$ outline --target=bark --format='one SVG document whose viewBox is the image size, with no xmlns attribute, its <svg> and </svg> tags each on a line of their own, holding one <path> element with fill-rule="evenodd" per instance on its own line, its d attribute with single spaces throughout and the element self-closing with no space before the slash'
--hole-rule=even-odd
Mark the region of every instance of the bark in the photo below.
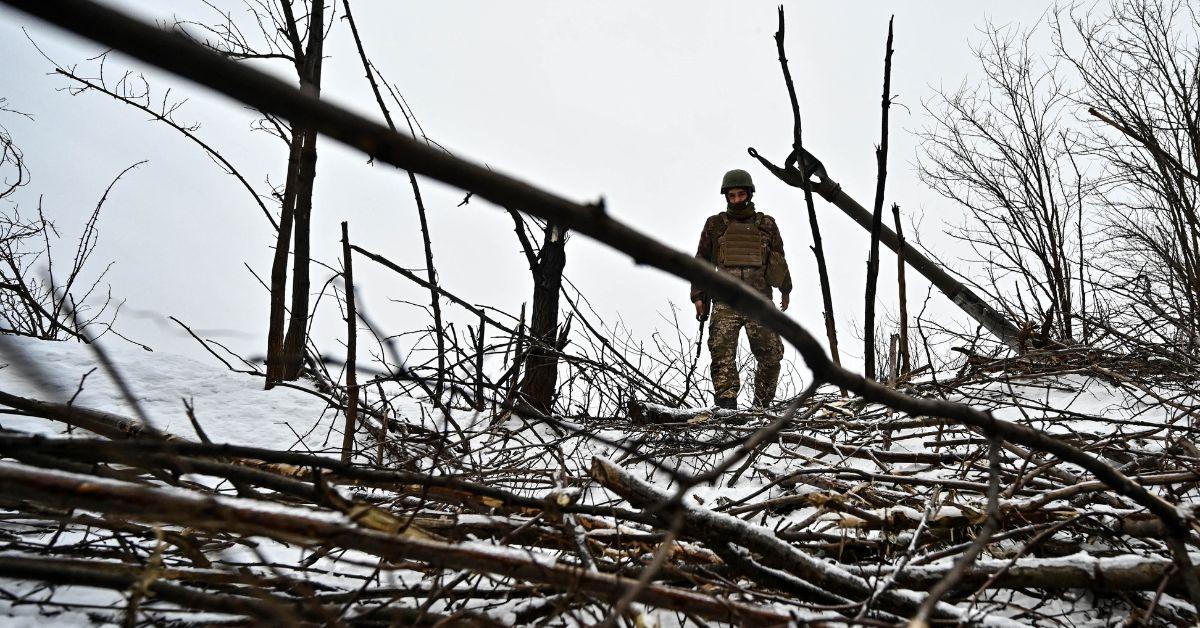
<svg viewBox="0 0 1200 628">
<path fill-rule="evenodd" d="M 283 381 L 284 361 L 283 353 L 286 289 L 287 291 L 287 267 L 291 245 L 300 154 L 303 144 L 303 136 L 293 126 L 280 220 L 272 266 L 270 286 L 270 306 L 266 364 L 266 388 L 270 389 L 275 384 Z"/>
</svg>

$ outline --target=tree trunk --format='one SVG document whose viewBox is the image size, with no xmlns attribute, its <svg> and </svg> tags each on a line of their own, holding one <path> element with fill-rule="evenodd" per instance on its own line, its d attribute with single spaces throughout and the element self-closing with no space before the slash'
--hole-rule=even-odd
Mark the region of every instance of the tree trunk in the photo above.
<svg viewBox="0 0 1200 628">
<path fill-rule="evenodd" d="M 534 273 L 534 289 L 532 310 L 530 322 L 530 348 L 525 359 L 525 375 L 520 391 L 526 402 L 543 413 L 550 413 L 557 382 L 557 357 L 553 349 L 557 345 L 559 300 L 563 270 L 565 266 L 565 233 L 557 226 L 552 223 L 547 225 L 544 239 L 539 255 L 539 262 Z"/>
<path fill-rule="evenodd" d="M 310 222 L 317 155 L 316 148 L 317 131 L 310 127 L 294 128 L 294 132 L 301 133 L 303 138 L 298 169 L 295 212 L 292 302 L 290 319 L 283 346 L 283 366 L 281 376 L 283 380 L 295 380 L 300 376 L 307 337 L 309 302 Z M 313 3 L 309 21 L 309 38 L 301 75 L 301 91 L 317 98 L 320 94 L 324 25 L 324 1 Z"/>
<path fill-rule="evenodd" d="M 899 205 L 894 203 L 892 209 L 896 229 L 897 239 L 899 245 L 896 250 L 897 258 L 897 270 L 899 313 L 900 374 L 905 375 L 911 371 L 911 363 L 908 335 L 907 291 L 906 284 L 904 250 L 905 245 L 900 215 Z"/>
<path fill-rule="evenodd" d="M 874 379 L 876 375 L 875 356 L 875 331 L 874 327 L 876 290 L 879 264 L 879 242 L 882 225 L 882 216 L 887 169 L 888 133 L 892 47 L 893 37 L 892 22 L 890 19 L 885 54 L 882 103 L 881 141 L 876 151 L 878 171 L 877 185 L 872 222 L 865 295 L 864 339 L 864 374 L 869 379 Z"/>
<path fill-rule="evenodd" d="M 284 340 L 284 323 L 287 280 L 287 265 L 291 244 L 294 216 L 296 186 L 303 136 L 293 128 L 285 185 L 275 252 L 272 266 L 270 292 L 270 306 L 266 364 L 267 370 L 265 388 L 270 389 L 275 384 L 283 381 L 284 360 L 283 356 Z"/>
<path fill-rule="evenodd" d="M 344 220 L 341 224 L 343 250 L 347 333 L 347 344 L 346 373 L 345 377 L 347 397 L 345 413 L 346 418 L 341 459 L 345 462 L 349 462 L 353 455 L 359 393 L 356 372 L 356 340 L 357 334 L 355 297 L 353 279 L 352 253 L 348 235 L 348 224 Z"/>
<path fill-rule="evenodd" d="M 797 159 L 797 165 L 803 175 L 801 179 L 813 242 L 811 249 L 816 259 L 822 296 L 824 321 L 831 357 L 836 365 L 841 366 L 839 347 L 830 286 L 819 223 L 813 200 L 810 176 L 805 159 Z M 797 96 L 784 49 L 785 27 L 784 7 L 780 5 L 778 9 L 778 29 L 775 35 L 778 54 L 793 115 L 793 154 L 803 155 L 802 125 Z M 847 397 L 847 391 L 842 388 L 841 393 L 843 397 Z"/>
</svg>

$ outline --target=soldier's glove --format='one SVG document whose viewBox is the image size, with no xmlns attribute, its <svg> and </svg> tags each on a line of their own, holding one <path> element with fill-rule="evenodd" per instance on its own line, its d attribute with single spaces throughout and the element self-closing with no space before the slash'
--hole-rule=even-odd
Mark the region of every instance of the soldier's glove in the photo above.
<svg viewBox="0 0 1200 628">
<path fill-rule="evenodd" d="M 696 310 L 696 319 L 699 321 L 705 321 L 708 317 L 708 303 L 705 301 L 698 300 L 694 302 Z"/>
</svg>

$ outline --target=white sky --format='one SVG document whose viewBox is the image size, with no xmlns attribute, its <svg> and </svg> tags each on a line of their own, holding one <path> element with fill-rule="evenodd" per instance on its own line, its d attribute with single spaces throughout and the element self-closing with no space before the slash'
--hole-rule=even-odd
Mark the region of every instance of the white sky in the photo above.
<svg viewBox="0 0 1200 628">
<path fill-rule="evenodd" d="M 387 78 L 400 87 L 428 135 L 456 153 L 582 202 L 604 197 L 612 214 L 680 249 L 693 251 L 705 217 L 724 208 L 717 190 L 724 170 L 741 166 L 756 176 L 758 208 L 775 216 L 781 227 L 796 287 L 789 313 L 823 339 L 820 296 L 801 193 L 774 180 L 744 152 L 751 144 L 778 163 L 790 147 L 791 116 L 775 52 L 776 4 L 765 2 L 601 2 L 509 1 L 389 2 L 358 0 L 352 4 L 368 52 Z M 262 355 L 268 297 L 242 264 L 267 277 L 274 234 L 246 192 L 186 139 L 130 108 L 96 93 L 72 98 L 20 30 L 23 26 L 47 53 L 64 65 L 83 62 L 101 49 L 0 7 L 0 95 L 37 121 L 1 114 L 0 121 L 24 150 L 34 180 L 18 198 L 23 210 L 34 211 L 40 195 L 47 215 L 72 239 L 113 175 L 139 159 L 150 162 L 127 175 L 106 204 L 95 265 L 115 261 L 108 279 L 115 296 L 128 300 L 119 328 L 154 347 L 193 354 L 200 350 L 164 317 L 174 315 L 247 355 Z M 873 200 L 884 38 L 889 14 L 895 13 L 895 53 L 887 205 L 897 201 L 910 219 L 923 216 L 924 242 L 936 251 L 958 251 L 941 232 L 945 222 L 958 223 L 960 211 L 921 185 L 914 171 L 914 131 L 928 124 L 920 103 L 939 85 L 951 87 L 979 75 L 968 47 L 986 17 L 999 24 L 1033 25 L 1048 8 L 1046 2 L 787 2 L 787 49 L 805 120 L 805 142 L 849 193 L 869 208 Z M 349 219 L 352 241 L 410 268 L 423 267 L 418 221 L 407 178 L 388 166 L 367 166 L 363 157 L 325 140 L 320 143 L 313 227 L 314 257 L 336 266 L 340 252 L 338 222 Z M 508 216 L 480 199 L 458 209 L 463 193 L 422 179 L 442 285 L 467 300 L 516 312 L 532 289 Z M 610 323 L 620 316 L 639 338 L 664 328 L 670 301 L 689 309 L 686 282 L 634 264 L 582 236 L 568 243 L 567 273 Z M 203 123 L 198 135 L 223 152 L 260 190 L 283 177 L 287 147 L 249 128 L 253 112 L 180 80 L 116 55 L 107 70 L 115 78 L 125 66 L 146 74 L 155 90 L 191 99 L 176 117 Z M 818 197 L 844 355 L 855 364 L 862 347 L 850 327 L 860 324 L 868 234 Z M 391 333 L 428 325 L 424 312 L 388 299 L 428 303 L 425 291 L 360 259 L 355 271 L 370 314 Z M 326 45 L 323 96 L 378 118 L 346 24 L 338 20 Z M 198 0 L 112 0 L 148 18 L 213 19 L 213 13 Z M 318 343 L 337 356 L 343 328 L 335 309 L 324 303 L 317 319 Z M 879 307 L 895 310 L 894 256 L 883 255 Z M 927 285 L 910 272 L 910 311 L 919 310 Z M 935 311 L 963 318 L 938 295 Z M 241 1 L 216 0 L 238 16 Z M 63 258 L 75 248 L 70 238 L 58 244 Z M 314 286 L 330 273 L 314 265 Z"/>
</svg>

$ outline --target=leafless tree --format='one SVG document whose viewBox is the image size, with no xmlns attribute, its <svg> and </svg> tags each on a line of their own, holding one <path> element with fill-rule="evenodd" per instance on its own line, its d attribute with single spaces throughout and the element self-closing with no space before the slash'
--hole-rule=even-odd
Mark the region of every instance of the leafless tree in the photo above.
<svg viewBox="0 0 1200 628">
<path fill-rule="evenodd" d="M 952 233 L 971 246 L 990 272 L 990 286 L 984 286 L 1012 317 L 1054 340 L 1070 341 L 1084 300 L 1080 264 L 1086 266 L 1083 243 L 1085 218 L 1092 195 L 1092 182 L 1082 173 L 1077 160 L 1082 151 L 1080 135 L 1070 127 L 1068 115 L 1073 93 L 1054 65 L 1045 63 L 1031 51 L 1032 32 L 986 24 L 982 41 L 973 51 L 985 76 L 981 85 L 964 84 L 953 92 L 942 91 L 923 105 L 936 122 L 921 134 L 922 150 L 919 168 L 923 181 L 967 211 L 964 225 Z"/>
<path fill-rule="evenodd" d="M 281 205 L 275 252 L 270 279 L 270 307 L 267 348 L 267 387 L 299 377 L 304 361 L 308 335 L 310 304 L 310 224 L 317 157 L 317 134 L 309 127 L 288 123 L 267 114 L 259 126 L 288 143 L 288 162 L 282 190 L 275 190 Z M 235 60 L 286 61 L 293 67 L 302 92 L 314 97 L 320 97 L 323 63 L 323 44 L 333 17 L 326 15 L 326 0 L 302 0 L 298 5 L 291 0 L 243 0 L 243 9 L 250 17 L 244 21 L 206 0 L 205 4 L 218 14 L 218 19 L 209 21 L 183 20 L 175 22 L 178 28 L 209 49 Z M 286 303 L 288 254 L 292 252 L 292 279 L 290 304 Z"/>
<path fill-rule="evenodd" d="M 869 378 L 876 379 L 875 307 L 879 261 L 879 241 L 882 227 L 884 200 L 886 186 L 889 125 L 889 111 L 892 103 L 891 86 L 891 75 L 893 48 L 893 20 L 889 18 L 888 31 L 885 48 L 883 85 L 881 103 L 881 139 L 875 150 L 877 167 L 877 181 L 870 233 L 865 286 L 864 331 L 864 375 Z"/>
<path fill-rule="evenodd" d="M 1079 75 L 1082 88 L 1077 100 L 1088 107 L 1094 123 L 1086 146 L 1105 166 L 1102 197 L 1104 213 L 1103 285 L 1112 301 L 1108 305 L 1126 332 L 1194 352 L 1200 347 L 1197 329 L 1200 318 L 1200 146 L 1200 20 L 1194 4 L 1178 0 L 1116 0 L 1102 11 L 1076 5 L 1055 13 L 1051 24 L 1058 55 Z"/>
<path fill-rule="evenodd" d="M 77 339 L 88 342 L 111 331 L 121 305 L 113 303 L 111 292 L 103 284 L 111 263 L 93 275 L 91 260 L 98 242 L 100 213 L 110 193 L 122 176 L 145 162 L 138 162 L 122 170 L 108 186 L 85 222 L 66 270 L 56 267 L 57 256 L 53 247 L 61 237 L 53 222 L 47 219 L 39 199 L 35 218 L 22 213 L 14 196 L 30 180 L 23 153 L 4 126 L 0 124 L 0 203 L 5 203 L 0 208 L 0 332 L 49 340 Z M 19 113 L 5 107 L 6 100 L 0 98 L 0 112 Z M 104 328 L 100 333 L 86 332 L 92 326 Z"/>
</svg>

